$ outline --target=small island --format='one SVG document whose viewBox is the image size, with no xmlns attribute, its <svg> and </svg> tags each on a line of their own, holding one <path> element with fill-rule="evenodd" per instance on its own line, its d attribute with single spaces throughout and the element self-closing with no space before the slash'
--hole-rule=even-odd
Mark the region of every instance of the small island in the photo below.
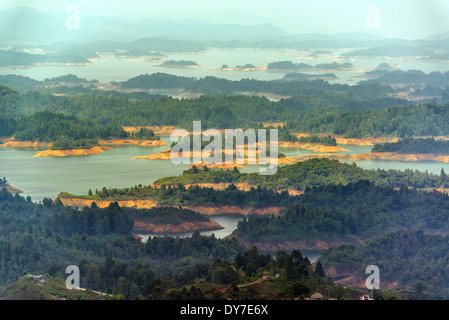
<svg viewBox="0 0 449 320">
<path fill-rule="evenodd" d="M 114 150 L 109 145 L 137 145 L 145 147 L 161 146 L 166 145 L 151 129 L 141 127 L 137 130 L 127 131 L 121 125 L 106 124 L 101 124 L 88 120 L 81 119 L 76 117 L 47 111 L 38 112 L 26 117 L 11 121 L 10 126 L 7 131 L 11 136 L 5 139 L 1 145 L 2 147 L 47 149 L 42 151 L 38 151 L 34 157 L 52 157 L 75 156 L 97 154 L 106 151 Z"/>
<path fill-rule="evenodd" d="M 338 71 L 353 70 L 354 66 L 350 63 L 346 62 L 341 64 L 336 62 L 330 63 L 319 64 L 314 66 L 309 64 L 303 63 L 294 63 L 291 61 L 280 61 L 269 63 L 267 67 L 267 71 L 272 72 L 289 72 L 306 71 L 310 71 L 314 70 L 319 71 L 328 71 L 326 72 L 334 71 L 334 72 Z"/>
<path fill-rule="evenodd" d="M 449 140 L 437 140 L 433 138 L 406 138 L 393 143 L 375 144 L 372 150 L 373 153 L 378 152 L 392 152 L 400 154 L 432 154 L 449 155 Z"/>
<path fill-rule="evenodd" d="M 237 65 L 234 67 L 229 67 L 229 66 L 225 64 L 221 67 L 217 69 L 214 70 L 219 71 L 246 71 L 244 72 L 251 71 L 266 71 L 266 67 L 256 67 L 255 65 L 248 63 L 249 64 L 241 65 Z"/>
<path fill-rule="evenodd" d="M 308 74 L 296 72 L 292 72 L 294 73 L 287 73 L 283 78 L 283 80 L 290 81 L 303 81 L 322 80 L 336 80 L 340 79 L 333 73 L 317 74 Z"/>
<path fill-rule="evenodd" d="M 164 61 L 162 64 L 158 65 L 158 67 L 171 68 L 199 68 L 202 67 L 195 62 L 190 60 L 181 60 L 177 61 L 173 60 L 166 60 L 168 61 Z"/>
</svg>

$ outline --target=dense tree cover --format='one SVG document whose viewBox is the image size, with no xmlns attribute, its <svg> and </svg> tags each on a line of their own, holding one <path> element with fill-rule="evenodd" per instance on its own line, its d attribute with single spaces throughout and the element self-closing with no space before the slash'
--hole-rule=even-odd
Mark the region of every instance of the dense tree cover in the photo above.
<svg viewBox="0 0 449 320">
<path fill-rule="evenodd" d="M 63 275 L 66 265 L 75 264 L 80 266 L 82 277 L 82 286 L 117 294 L 129 299 L 144 297 L 155 299 L 179 298 L 182 289 L 177 286 L 189 286 L 201 281 L 230 285 L 232 289 L 223 296 L 194 291 L 188 293 L 209 298 L 242 297 L 251 293 L 232 284 L 252 281 L 264 275 L 280 274 L 284 282 L 278 289 L 276 298 L 306 296 L 317 290 L 325 293 L 328 287 L 332 297 L 339 290 L 323 279 L 323 270 L 317 266 L 314 271 L 298 252 L 278 252 L 275 260 L 266 255 L 259 255 L 254 248 L 245 253 L 235 239 L 225 240 L 195 234 L 189 238 L 155 237 L 142 244 L 130 235 L 129 213 L 143 215 L 161 214 L 167 209 L 161 208 L 154 212 L 143 210 L 121 208 L 115 203 L 104 209 L 86 207 L 79 211 L 65 207 L 57 200 L 44 199 L 43 204 L 35 204 L 17 195 L 13 196 L 4 189 L 0 194 L 0 258 L 2 283 L 7 283 L 18 278 L 24 270 L 35 273 L 52 272 Z M 239 224 L 239 230 L 245 229 L 245 234 L 265 239 L 281 239 L 295 235 L 310 237 L 321 235 L 342 237 L 379 234 L 404 228 L 428 228 L 434 230 L 447 230 L 448 222 L 449 196 L 437 192 L 427 193 L 402 188 L 398 191 L 363 181 L 356 184 L 323 186 L 307 189 L 303 196 L 294 198 L 297 204 L 281 217 L 252 217 Z M 162 283 L 170 286 L 162 289 Z M 178 213 L 180 209 L 169 209 Z M 171 192 L 179 192 L 175 187 Z"/>
<path fill-rule="evenodd" d="M 59 97 L 34 93 L 27 93 L 20 98 L 24 112 L 46 109 L 55 112 L 63 112 L 76 115 L 81 118 L 91 119 L 102 123 L 140 126 L 149 125 L 179 125 L 188 130 L 194 120 L 201 120 L 204 128 L 230 128 L 243 127 L 249 122 L 287 121 L 287 127 L 290 131 L 305 132 L 326 132 L 336 134 L 343 134 L 349 137 L 395 135 L 399 136 L 410 135 L 429 135 L 446 134 L 449 129 L 445 126 L 444 115 L 448 105 L 430 104 L 423 104 L 406 107 L 395 107 L 374 111 L 341 111 L 336 107 L 319 107 L 319 104 L 312 108 L 307 104 L 303 107 L 304 101 L 300 98 L 281 101 L 277 103 L 261 97 L 227 96 L 219 98 L 207 97 L 202 97 L 195 99 L 180 99 L 165 98 L 153 100 L 137 101 L 114 97 L 93 97 L 88 95 L 69 97 Z M 378 102 L 377 107 L 386 105 L 382 102 Z"/>
<path fill-rule="evenodd" d="M 18 140 L 45 141 L 51 142 L 59 139 L 64 136 L 66 136 L 75 140 L 84 139 L 113 138 L 126 138 L 128 135 L 120 125 L 101 125 L 89 120 L 82 120 L 71 115 L 65 115 L 61 113 L 55 113 L 47 111 L 41 112 L 37 112 L 32 115 L 24 117 L 16 122 L 14 137 Z"/>
<path fill-rule="evenodd" d="M 111 203 L 107 208 L 103 209 L 96 207 L 89 208 L 85 206 L 81 211 L 73 210 L 70 212 L 63 212 L 52 215 L 48 220 L 48 223 L 54 231 L 61 233 L 62 235 L 83 234 L 94 236 L 114 233 L 117 234 L 129 235 L 133 227 L 133 221 L 128 213 L 121 208 L 117 203 Z"/>
<path fill-rule="evenodd" d="M 324 236 L 327 239 L 337 238 L 342 239 L 356 233 L 357 229 L 355 225 L 354 217 L 337 209 L 324 210 L 300 206 L 298 206 L 293 209 L 288 210 L 285 215 L 279 216 L 251 216 L 238 223 L 238 227 L 233 233 L 242 237 L 243 239 L 253 241 L 266 241 L 270 242 L 281 241 L 288 241 L 304 239 L 323 239 Z"/>
<path fill-rule="evenodd" d="M 357 50 L 344 54 L 345 55 L 351 57 L 377 57 L 381 56 L 386 57 L 430 57 L 436 54 L 434 52 L 424 48 L 415 46 L 399 45 L 386 45 L 365 49 Z"/>
<path fill-rule="evenodd" d="M 171 185 L 201 183 L 246 183 L 253 186 L 259 186 L 271 190 L 281 190 L 286 189 L 303 190 L 307 187 L 319 186 L 325 184 L 337 184 L 342 183 L 343 185 L 361 180 L 369 180 L 379 185 L 395 187 L 407 186 L 417 188 L 436 188 L 449 186 L 449 180 L 446 174 L 434 174 L 426 171 L 422 172 L 415 170 L 408 169 L 402 170 L 386 169 L 373 169 L 369 170 L 360 168 L 354 163 L 350 164 L 324 158 L 322 159 L 313 159 L 289 165 L 280 166 L 274 175 L 261 175 L 257 172 L 251 173 L 243 173 L 236 170 L 225 170 L 204 168 L 195 170 L 191 168 L 184 171 L 182 175 L 161 178 L 154 181 L 154 184 L 161 185 Z"/>
<path fill-rule="evenodd" d="M 70 74 L 65 75 L 40 81 L 27 77 L 19 75 L 10 74 L 8 75 L 0 75 L 0 84 L 17 92 L 24 94 L 31 92 L 38 92 L 42 94 L 76 95 L 81 94 L 88 94 L 92 96 L 110 96 L 129 99 L 143 100 L 156 99 L 166 97 L 166 95 L 154 94 L 138 91 L 125 92 L 112 90 L 102 90 L 97 88 L 94 84 L 98 82 L 98 80 L 89 80 Z"/>
<path fill-rule="evenodd" d="M 88 149 L 98 145 L 98 141 L 95 139 L 78 139 L 76 140 L 72 138 L 65 136 L 61 136 L 59 139 L 54 142 L 51 148 L 53 150 L 58 150 L 79 149 Z"/>
<path fill-rule="evenodd" d="M 441 104 L 431 103 L 422 103 L 417 105 L 392 107 L 380 110 L 368 111 L 345 111 L 341 112 L 331 108 L 317 108 L 308 110 L 300 114 L 301 120 L 294 119 L 286 123 L 290 130 L 302 132 L 324 132 L 341 135 L 354 138 L 363 137 L 395 136 L 402 137 L 447 135 L 449 131 L 448 119 L 449 120 L 448 103 Z"/>
<path fill-rule="evenodd" d="M 120 125 L 114 124 L 100 124 L 91 120 L 83 120 L 71 115 L 65 115 L 61 113 L 55 113 L 48 111 L 40 111 L 31 115 L 20 118 L 16 120 L 12 118 L 0 118 L 0 124 L 4 124 L 1 129 L 1 133 L 7 136 L 14 136 L 15 140 L 30 141 L 38 141 L 53 142 L 52 149 L 60 150 L 82 148 L 90 148 L 98 144 L 97 139 L 124 138 L 131 138 L 151 140 L 159 139 L 152 130 L 142 128 L 136 132 L 128 134 Z"/>
<path fill-rule="evenodd" d="M 152 199 L 157 200 L 159 205 L 202 205 L 207 206 L 230 205 L 260 207 L 264 207 L 274 205 L 284 205 L 290 203 L 294 197 L 289 196 L 288 192 L 279 192 L 268 190 L 262 187 L 252 188 L 248 191 L 239 190 L 233 183 L 223 190 L 216 190 L 212 188 L 193 186 L 186 188 L 181 184 L 176 186 L 163 185 L 158 188 L 149 186 L 137 186 L 129 188 L 109 188 L 103 187 L 102 190 L 96 190 L 95 194 L 84 196 L 71 194 L 63 192 L 59 194 L 59 198 L 70 197 L 78 197 L 95 200 L 96 199 L 112 199 L 116 200 L 131 199 Z"/>
<path fill-rule="evenodd" d="M 410 154 L 425 153 L 430 153 L 449 154 L 449 141 L 445 140 L 436 140 L 433 138 L 405 138 L 393 143 L 389 143 L 377 144 L 373 146 L 372 152 L 390 152 Z"/>
<path fill-rule="evenodd" d="M 353 236 L 365 238 L 375 234 L 379 234 L 404 228 L 442 231 L 449 226 L 449 212 L 447 208 L 449 201 L 449 196 L 436 191 L 429 193 L 406 188 L 395 190 L 390 187 L 381 187 L 367 181 L 360 181 L 345 186 L 339 185 L 332 185 L 308 188 L 302 196 L 295 198 L 296 206 L 281 216 L 262 217 L 258 216 L 251 217 L 240 222 L 235 232 L 247 239 L 268 241 L 301 239 L 346 238 Z"/>
<path fill-rule="evenodd" d="M 331 248 L 323 253 L 319 260 L 326 266 L 345 265 L 358 266 L 360 274 L 365 274 L 365 268 L 369 265 L 375 265 L 379 267 L 381 284 L 388 282 L 399 281 L 399 286 L 395 290 L 408 299 L 447 299 L 449 295 L 447 266 L 449 262 L 448 257 L 449 237 L 440 235 L 427 234 L 422 231 L 408 231 L 404 230 L 384 235 L 359 246 L 345 245 Z"/>
<path fill-rule="evenodd" d="M 343 63 L 341 64 L 336 62 L 330 63 L 316 64 L 318 65 L 313 66 L 309 64 L 303 63 L 294 63 L 290 61 L 280 61 L 268 63 L 267 70 L 292 70 L 296 71 L 313 69 L 316 70 L 340 70 L 344 69 L 353 68 L 353 65 L 350 63 Z"/>
<path fill-rule="evenodd" d="M 202 291 L 195 299 L 239 299 L 243 300 L 256 299 L 289 299 L 298 298 L 303 299 L 310 296 L 313 292 L 321 291 L 330 297 L 335 297 L 336 288 L 330 280 L 326 279 L 319 266 L 314 268 L 307 257 L 303 257 L 299 249 L 289 253 L 281 250 L 277 251 L 274 257 L 268 254 L 261 254 L 254 246 L 244 252 L 236 254 L 233 261 L 215 259 L 209 266 L 192 270 L 197 275 L 202 275 L 207 283 L 227 285 L 227 291 L 219 292 L 210 289 Z M 192 287 L 189 286 L 166 291 L 165 299 L 175 299 L 179 300 L 191 298 L 191 295 L 186 295 Z M 268 279 L 257 285 L 249 283 L 255 280 L 260 280 L 262 274 Z M 202 284 L 197 284 L 195 290 L 203 288 Z M 351 292 L 347 290 L 344 295 L 348 296 Z M 236 285 L 243 282 L 242 286 Z M 150 298 L 154 297 L 153 293 Z"/>
<path fill-rule="evenodd" d="M 296 142 L 313 143 L 320 144 L 328 146 L 337 146 L 336 139 L 330 135 L 324 136 L 314 135 L 297 137 L 297 136 L 291 133 L 287 126 L 279 126 L 276 128 L 278 131 L 278 141 Z M 266 128 L 267 130 L 272 129 L 272 125 Z"/>
<path fill-rule="evenodd" d="M 184 67 L 193 66 L 197 66 L 199 65 L 195 62 L 190 60 L 166 60 L 159 66 L 177 67 Z"/>
<path fill-rule="evenodd" d="M 307 80 L 324 79 L 338 79 L 338 78 L 334 73 L 330 73 L 310 74 L 295 72 L 291 72 L 293 73 L 288 73 L 284 75 L 283 79 L 286 80 L 301 80 L 303 81 Z"/>
<path fill-rule="evenodd" d="M 130 137 L 138 139 L 149 140 L 160 139 L 154 134 L 153 130 L 144 128 L 140 128 L 138 131 L 130 133 L 129 134 Z"/>
<path fill-rule="evenodd" d="M 437 71 L 427 74 L 419 70 L 408 70 L 406 71 L 398 70 L 384 72 L 380 77 L 373 79 L 368 80 L 368 82 L 373 82 L 380 83 L 386 85 L 401 83 L 407 86 L 431 87 L 436 88 L 447 88 L 449 85 L 449 72 L 444 72 L 444 73 Z"/>
<path fill-rule="evenodd" d="M 208 263 L 217 258 L 229 260 L 244 249 L 234 240 L 217 239 L 213 236 L 203 236 L 198 233 L 186 238 L 160 237 L 151 238 L 145 243 L 135 240 L 131 233 L 132 224 L 128 210 L 115 204 L 103 209 L 86 207 L 79 211 L 62 205 L 58 200 L 44 199 L 41 203 L 37 204 L 18 195 L 12 195 L 3 188 L 0 192 L 0 286 L 15 281 L 25 272 L 36 274 L 50 274 L 65 278 L 65 270 L 68 265 L 79 265 L 81 274 L 81 286 L 115 294 L 121 294 L 124 298 L 133 299 L 148 296 L 148 284 L 154 279 L 171 280 L 174 285 L 182 285 L 183 271 L 201 263 Z M 134 209 L 134 213 L 138 215 L 138 210 Z"/>
<path fill-rule="evenodd" d="M 314 135 L 310 135 L 312 136 L 302 136 L 298 138 L 299 143 L 300 142 L 315 143 L 322 144 L 328 146 L 337 146 L 336 139 L 330 135 L 322 137 Z"/>
<path fill-rule="evenodd" d="M 76 84 L 97 83 L 98 83 L 98 80 L 88 80 L 84 78 L 80 78 L 74 74 L 68 74 L 60 76 L 56 77 L 50 78 L 45 78 L 43 82 L 46 84 L 50 84 L 67 83 Z"/>
<path fill-rule="evenodd" d="M 252 79 L 230 80 L 209 76 L 202 78 L 185 77 L 162 73 L 140 75 L 119 83 L 113 83 L 124 89 L 141 89 L 145 90 L 154 89 L 181 89 L 187 92 L 195 92 L 216 96 L 240 94 L 242 92 L 260 92 L 291 96 L 304 95 L 309 96 L 314 100 L 315 104 L 324 103 L 324 100 L 332 101 L 332 104 L 341 105 L 344 101 L 350 105 L 362 106 L 372 100 L 377 100 L 377 103 L 370 103 L 378 108 L 385 107 L 385 103 L 391 105 L 410 104 L 404 100 L 388 97 L 386 93 L 391 93 L 395 91 L 389 86 L 382 85 L 375 83 L 361 83 L 360 85 L 352 86 L 341 84 L 330 84 L 323 80 L 318 80 L 306 81 L 306 79 L 272 80 L 258 80 Z M 383 101 L 383 106 L 378 104 Z"/>
<path fill-rule="evenodd" d="M 163 206 L 161 207 L 156 207 L 149 209 L 143 209 L 139 210 L 131 209 L 125 209 L 128 213 L 128 215 L 134 218 L 138 218 L 141 222 L 143 220 L 148 223 L 157 224 L 180 224 L 186 222 L 190 222 L 209 221 L 209 218 L 194 211 L 186 209 L 168 206 Z"/>
</svg>

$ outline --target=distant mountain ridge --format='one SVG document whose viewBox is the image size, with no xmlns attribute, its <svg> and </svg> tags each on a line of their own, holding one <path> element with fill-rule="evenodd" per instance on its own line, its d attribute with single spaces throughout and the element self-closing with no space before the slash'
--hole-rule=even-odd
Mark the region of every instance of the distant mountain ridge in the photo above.
<svg viewBox="0 0 449 320">
<path fill-rule="evenodd" d="M 20 6 L 12 9 L 0 11 L 0 38 L 3 44 L 26 43 L 54 43 L 59 41 L 80 43 L 94 41 L 124 41 L 129 42 L 143 38 L 160 37 L 176 40 L 201 41 L 230 41 L 239 40 L 250 41 L 273 40 L 308 42 L 308 41 L 323 42 L 352 42 L 364 43 L 389 40 L 375 34 L 352 32 L 337 33 L 332 35 L 317 33 L 291 34 L 280 28 L 268 23 L 259 23 L 251 25 L 216 23 L 192 19 L 174 20 L 150 18 L 134 21 L 101 15 L 88 17 L 80 16 L 80 24 L 79 29 L 67 29 L 66 20 L 71 14 L 65 13 L 57 16 L 35 10 L 29 7 Z M 449 38 L 449 31 L 427 38 L 422 41 L 440 41 Z"/>
<path fill-rule="evenodd" d="M 37 43 L 47 43 L 61 41 L 79 42 L 107 40 L 122 41 L 128 41 L 148 37 L 164 37 L 173 39 L 188 40 L 233 40 L 237 39 L 250 40 L 285 37 L 288 33 L 268 23 L 250 26 L 233 24 L 218 24 L 197 20 L 188 20 L 174 21 L 163 19 L 145 19 L 138 21 L 134 21 L 104 16 L 89 17 L 84 18 L 80 14 L 80 29 L 67 29 L 66 20 L 69 16 L 57 17 L 24 6 L 6 10 L 0 11 L 0 39 L 6 43 L 18 43 L 22 42 Z"/>
</svg>

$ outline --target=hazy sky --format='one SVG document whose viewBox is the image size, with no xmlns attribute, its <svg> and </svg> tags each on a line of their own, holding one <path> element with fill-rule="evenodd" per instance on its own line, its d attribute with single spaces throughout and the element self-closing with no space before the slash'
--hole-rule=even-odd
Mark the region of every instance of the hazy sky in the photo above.
<svg viewBox="0 0 449 320">
<path fill-rule="evenodd" d="M 8 9 L 19 5 L 32 7 L 38 10 L 58 14 L 65 14 L 65 9 L 70 5 L 75 5 L 79 7 L 81 15 L 87 16 L 98 15 L 108 15 L 133 20 L 148 18 L 159 18 L 176 20 L 187 19 L 204 20 L 216 23 L 256 24 L 268 22 L 290 33 L 319 33 L 332 34 L 340 32 L 350 32 L 373 33 L 392 38 L 397 37 L 408 39 L 424 38 L 434 34 L 449 31 L 449 0 L 320 0 L 228 0 L 224 1 L 210 0 L 128 0 L 124 1 L 110 0 L 0 0 L 0 9 Z"/>
</svg>

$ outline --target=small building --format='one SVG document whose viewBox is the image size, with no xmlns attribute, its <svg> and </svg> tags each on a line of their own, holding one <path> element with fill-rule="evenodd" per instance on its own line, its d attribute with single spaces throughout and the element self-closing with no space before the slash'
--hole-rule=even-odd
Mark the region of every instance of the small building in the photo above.
<svg viewBox="0 0 449 320">
<path fill-rule="evenodd" d="M 368 294 L 366 294 L 362 295 L 359 299 L 360 300 L 375 300 L 372 298 L 370 298 Z"/>
<path fill-rule="evenodd" d="M 312 300 L 321 300 L 325 297 L 323 295 L 317 292 L 313 294 L 310 298 Z"/>
</svg>

